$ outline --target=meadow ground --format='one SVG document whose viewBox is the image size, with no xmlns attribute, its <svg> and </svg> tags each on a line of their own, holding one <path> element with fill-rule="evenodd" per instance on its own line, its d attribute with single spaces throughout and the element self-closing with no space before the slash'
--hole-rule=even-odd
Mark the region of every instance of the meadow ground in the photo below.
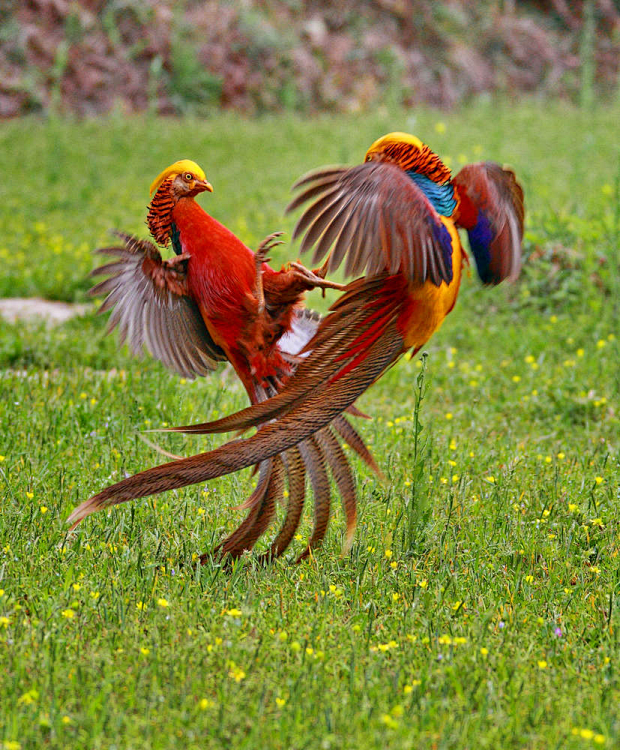
<svg viewBox="0 0 620 750">
<path fill-rule="evenodd" d="M 200 120 L 14 121 L 0 125 L 0 147 L 5 157 L 0 192 L 0 294 L 84 301 L 92 248 L 108 242 L 111 227 L 143 233 L 149 182 L 165 165 L 183 156 L 203 164 L 216 192 L 199 200 L 254 248 L 265 234 L 294 224 L 281 216 L 294 178 L 322 163 L 360 161 L 371 140 L 393 129 L 415 132 L 456 167 L 464 160 L 493 159 L 513 164 L 525 188 L 528 212 L 523 280 L 510 288 L 482 289 L 473 276 L 465 279 L 457 308 L 428 346 L 425 361 L 402 361 L 363 397 L 360 406 L 375 419 L 361 426 L 389 480 L 382 484 L 358 463 L 360 520 L 351 554 L 341 557 L 342 513 L 336 505 L 325 545 L 312 560 L 297 566 L 286 560 L 264 569 L 250 556 L 226 571 L 215 560 L 193 571 L 193 554 L 211 549 L 240 520 L 239 504 L 251 479 L 243 474 L 116 508 L 89 519 L 70 541 L 64 520 L 74 505 L 116 478 L 162 460 L 136 436 L 141 429 L 216 417 L 246 403 L 230 372 L 202 382 L 183 382 L 147 358 L 137 362 L 104 333 L 105 321 L 92 314 L 58 327 L 0 325 L 0 747 L 9 750 L 46 747 L 87 748 L 613 748 L 620 744 L 619 609 L 620 566 L 619 445 L 620 165 L 617 141 L 618 110 L 579 111 L 546 103 L 480 104 L 451 116 L 425 111 L 302 120 L 287 116 L 250 121 L 227 115 Z M 218 443 L 210 438 L 157 437 L 174 453 L 189 454 Z M 309 515 L 294 546 L 300 551 L 312 527 Z M 421 394 L 419 435 L 414 428 L 415 405 Z M 296 254 L 285 245 L 280 258 Z"/>
</svg>

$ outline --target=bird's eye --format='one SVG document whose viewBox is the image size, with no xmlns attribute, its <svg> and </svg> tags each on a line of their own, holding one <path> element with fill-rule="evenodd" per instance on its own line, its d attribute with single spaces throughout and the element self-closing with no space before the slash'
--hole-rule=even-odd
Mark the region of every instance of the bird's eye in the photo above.
<svg viewBox="0 0 620 750">
<path fill-rule="evenodd" d="M 184 179 L 189 182 L 190 181 L 194 178 L 193 177 L 191 173 L 187 172 L 184 176 Z"/>
</svg>

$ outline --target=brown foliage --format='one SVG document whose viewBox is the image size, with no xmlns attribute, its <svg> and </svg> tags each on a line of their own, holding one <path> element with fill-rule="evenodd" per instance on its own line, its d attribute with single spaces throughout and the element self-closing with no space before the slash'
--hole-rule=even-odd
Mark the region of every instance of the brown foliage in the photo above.
<svg viewBox="0 0 620 750">
<path fill-rule="evenodd" d="M 49 109 L 86 115 L 108 112 L 115 106 L 129 112 L 150 108 L 161 113 L 177 113 L 193 107 L 223 106 L 249 112 L 284 108 L 357 111 L 387 101 L 411 105 L 421 103 L 449 107 L 484 92 L 534 91 L 557 96 L 573 96 L 579 84 L 579 42 L 583 19 L 583 2 L 533 0 L 527 3 L 406 0 L 308 0 L 304 2 L 247 0 L 237 3 L 214 0 L 181 4 L 166 0 L 10 0 L 0 9 L 0 118 Z M 620 15 L 611 0 L 596 0 L 597 34 L 595 56 L 598 88 L 604 93 L 615 88 L 619 72 Z"/>
</svg>

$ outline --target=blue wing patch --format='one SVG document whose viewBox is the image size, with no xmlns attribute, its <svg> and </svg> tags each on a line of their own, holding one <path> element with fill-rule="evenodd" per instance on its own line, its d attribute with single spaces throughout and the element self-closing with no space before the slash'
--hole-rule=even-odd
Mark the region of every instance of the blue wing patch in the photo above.
<svg viewBox="0 0 620 750">
<path fill-rule="evenodd" d="M 439 214 L 447 217 L 451 217 L 456 206 L 455 190 L 453 184 L 450 182 L 440 185 L 436 183 L 427 176 L 409 169 L 406 173 L 416 185 L 425 195 Z"/>
</svg>

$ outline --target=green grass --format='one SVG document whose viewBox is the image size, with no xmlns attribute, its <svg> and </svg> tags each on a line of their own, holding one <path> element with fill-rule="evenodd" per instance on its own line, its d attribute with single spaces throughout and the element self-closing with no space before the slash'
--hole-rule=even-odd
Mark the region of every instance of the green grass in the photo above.
<svg viewBox="0 0 620 750">
<path fill-rule="evenodd" d="M 301 172 L 326 162 L 359 161 L 370 141 L 391 129 L 412 130 L 450 160 L 490 158 L 513 164 L 525 186 L 529 213 L 523 281 L 512 287 L 484 290 L 467 277 L 456 309 L 429 345 L 426 364 L 401 361 L 359 403 L 375 419 L 360 426 L 389 479 L 383 484 L 358 463 L 360 520 L 351 554 L 340 556 L 344 522 L 336 503 L 325 545 L 310 562 L 259 568 L 251 555 L 226 571 L 215 561 L 193 571 L 192 554 L 210 549 L 239 522 L 248 473 L 126 505 L 88 520 L 70 540 L 63 521 L 75 504 L 115 479 L 162 460 L 136 436 L 142 428 L 214 418 L 246 403 L 230 372 L 197 383 L 182 382 L 148 358 L 137 362 L 104 333 L 104 321 L 92 314 L 57 328 L 0 325 L 0 696 L 0 748 L 180 748 L 613 748 L 620 743 L 619 616 L 620 562 L 618 255 L 620 236 L 618 110 L 601 110 L 590 116 L 556 105 L 479 105 L 451 117 L 427 111 L 301 121 L 290 117 L 248 121 L 227 114 L 207 120 L 111 120 L 79 123 L 25 121 L 1 124 L 0 145 L 8 158 L 0 185 L 0 294 L 83 300 L 93 247 L 106 241 L 111 226 L 142 233 L 149 183 L 163 167 L 180 157 L 194 158 L 204 167 L 216 190 L 200 202 L 252 245 L 277 228 L 292 229 L 292 218 L 281 219 L 290 184 Z M 171 451 L 187 455 L 218 443 L 215 439 L 157 437 Z M 420 392 L 422 432 L 414 452 L 414 410 Z M 292 551 L 300 551 L 312 527 L 309 514 Z M 284 246 L 281 259 L 296 254 Z"/>
</svg>

